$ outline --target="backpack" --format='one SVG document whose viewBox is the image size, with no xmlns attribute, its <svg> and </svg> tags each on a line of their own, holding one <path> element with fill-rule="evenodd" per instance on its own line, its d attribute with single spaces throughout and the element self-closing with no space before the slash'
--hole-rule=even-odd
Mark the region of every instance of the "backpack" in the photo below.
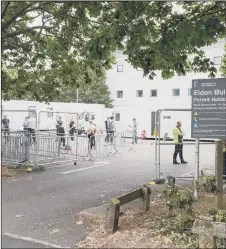
<svg viewBox="0 0 226 249">
<path fill-rule="evenodd" d="M 114 128 L 114 121 L 112 119 L 109 123 L 108 128 L 109 130 L 113 130 Z"/>
</svg>

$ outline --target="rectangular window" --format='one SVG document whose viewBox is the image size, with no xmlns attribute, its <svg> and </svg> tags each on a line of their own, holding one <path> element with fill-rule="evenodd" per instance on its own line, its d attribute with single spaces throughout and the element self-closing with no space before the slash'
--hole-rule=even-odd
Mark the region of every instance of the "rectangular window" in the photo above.
<svg viewBox="0 0 226 249">
<path fill-rule="evenodd" d="M 29 106 L 28 109 L 28 116 L 36 117 L 36 114 L 35 116 L 36 112 L 36 106 Z"/>
<path fill-rule="evenodd" d="M 155 90 L 151 90 L 150 93 L 150 97 L 157 97 L 157 89 L 153 89 Z"/>
<path fill-rule="evenodd" d="M 163 119 L 171 119 L 171 116 L 163 116 Z"/>
<path fill-rule="evenodd" d="M 143 90 L 137 90 L 136 93 L 136 97 L 143 97 Z"/>
<path fill-rule="evenodd" d="M 117 72 L 123 72 L 123 65 L 117 65 Z"/>
<path fill-rule="evenodd" d="M 217 65 L 221 65 L 222 61 L 222 56 L 216 56 L 218 57 L 214 57 L 213 60 L 214 64 Z"/>
<path fill-rule="evenodd" d="M 55 116 L 53 114 L 53 108 L 47 108 L 47 117 L 53 118 L 51 117 Z"/>
<path fill-rule="evenodd" d="M 180 96 L 180 89 L 173 89 L 172 92 L 172 96 Z"/>
<path fill-rule="evenodd" d="M 115 121 L 120 121 L 120 113 L 115 113 Z"/>
<path fill-rule="evenodd" d="M 117 91 L 117 98 L 123 98 L 123 91 Z"/>
<path fill-rule="evenodd" d="M 188 96 L 191 96 L 192 94 L 192 88 L 188 88 Z"/>
</svg>

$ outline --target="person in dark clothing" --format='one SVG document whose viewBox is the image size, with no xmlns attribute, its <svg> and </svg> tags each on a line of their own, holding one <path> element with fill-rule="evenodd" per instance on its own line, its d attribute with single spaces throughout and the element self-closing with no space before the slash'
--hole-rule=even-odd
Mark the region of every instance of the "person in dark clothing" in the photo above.
<svg viewBox="0 0 226 249">
<path fill-rule="evenodd" d="M 188 163 L 184 160 L 183 155 L 183 138 L 184 134 L 182 130 L 181 129 L 181 122 L 179 121 L 178 120 L 176 128 L 173 130 L 174 142 L 175 146 L 175 150 L 173 156 L 173 164 L 180 164 L 177 161 L 177 157 L 178 153 L 181 161 L 181 164 L 186 164 Z"/>
<path fill-rule="evenodd" d="M 9 129 L 9 125 L 10 121 L 7 117 L 6 114 L 2 120 L 2 123 L 4 131 L 4 135 L 7 135 L 5 134 L 10 135 Z"/>
<path fill-rule="evenodd" d="M 59 132 L 59 127 L 63 124 L 62 117 L 59 117 L 59 118 L 56 123 L 56 129 L 57 137 Z M 57 138 L 56 142 L 58 140 Z"/>
<path fill-rule="evenodd" d="M 75 122 L 72 120 L 74 119 L 72 119 L 69 125 L 70 129 L 69 132 L 71 140 L 72 142 L 74 139 L 74 135 L 76 127 L 75 126 Z"/>
<path fill-rule="evenodd" d="M 105 127 L 107 135 L 105 139 L 105 142 L 109 142 L 109 125 L 110 119 L 109 116 L 105 122 Z"/>
<path fill-rule="evenodd" d="M 108 130 L 109 132 L 110 142 L 112 145 L 114 138 L 115 127 L 114 122 L 114 118 L 112 115 L 110 118 Z"/>
<path fill-rule="evenodd" d="M 61 123 L 58 127 L 58 134 L 57 134 L 60 138 L 60 144 L 63 143 L 63 147 L 65 147 L 65 130 L 62 124 Z"/>
</svg>

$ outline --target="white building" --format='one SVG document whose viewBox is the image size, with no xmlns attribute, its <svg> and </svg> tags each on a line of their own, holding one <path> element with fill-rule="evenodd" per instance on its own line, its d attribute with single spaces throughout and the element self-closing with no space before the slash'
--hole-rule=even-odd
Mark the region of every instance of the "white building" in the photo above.
<svg viewBox="0 0 226 249">
<path fill-rule="evenodd" d="M 143 71 L 134 69 L 131 65 L 126 62 L 126 57 L 117 51 L 116 56 L 117 62 L 108 72 L 107 79 L 107 83 L 111 92 L 111 98 L 114 99 L 114 109 L 107 109 L 102 105 L 75 103 L 60 103 L 52 102 L 48 104 L 31 101 L 2 101 L 2 113 L 8 116 L 10 120 L 10 129 L 21 129 L 25 116 L 27 116 L 30 110 L 36 110 L 37 114 L 37 121 L 40 129 L 55 129 L 56 120 L 60 115 L 65 121 L 66 132 L 68 129 L 69 123 L 72 118 L 76 119 L 76 115 L 67 113 L 78 113 L 87 112 L 95 114 L 96 118 L 96 123 L 99 130 L 104 129 L 104 122 L 107 116 L 115 115 L 115 124 L 117 130 L 128 130 L 133 118 L 137 119 L 139 132 L 146 129 L 147 137 L 152 137 L 155 127 L 155 112 L 160 109 L 170 108 L 191 109 L 191 89 L 192 79 L 208 78 L 208 75 L 202 74 L 192 74 L 182 77 L 175 77 L 169 80 L 163 80 L 159 74 L 152 80 L 143 77 Z M 172 131 L 178 120 L 182 121 L 183 128 L 187 139 L 191 137 L 191 112 L 163 112 L 161 122 L 161 138 L 166 133 L 172 138 Z M 220 40 L 219 42 L 209 47 L 203 48 L 206 54 L 215 64 L 218 69 L 220 68 L 225 40 Z M 220 73 L 216 76 L 220 78 Z M 12 111 L 17 109 L 18 112 Z"/>
<path fill-rule="evenodd" d="M 158 72 L 153 81 L 143 77 L 143 71 L 136 70 L 131 65 L 126 62 L 126 57 L 118 51 L 116 54 L 117 62 L 108 73 L 107 82 L 111 92 L 111 96 L 114 101 L 114 107 L 113 111 L 115 115 L 117 129 L 126 129 L 131 122 L 133 118 L 136 118 L 139 126 L 139 130 L 146 130 L 149 137 L 153 134 L 155 126 L 155 110 L 168 108 L 191 109 L 191 91 L 192 79 L 197 79 L 208 78 L 208 75 L 202 74 L 191 74 L 181 77 L 175 77 L 169 80 L 163 80 Z M 164 136 L 165 132 L 167 132 L 169 137 L 172 137 L 172 131 L 178 120 L 182 120 L 183 129 L 188 138 L 190 138 L 191 130 L 191 112 L 162 112 L 161 129 L 161 136 Z M 224 52 L 224 48 L 225 40 L 221 39 L 218 43 L 203 49 L 208 57 L 214 62 L 217 69 L 219 69 L 221 64 L 222 56 Z M 219 71 L 216 77 L 221 77 Z"/>
</svg>

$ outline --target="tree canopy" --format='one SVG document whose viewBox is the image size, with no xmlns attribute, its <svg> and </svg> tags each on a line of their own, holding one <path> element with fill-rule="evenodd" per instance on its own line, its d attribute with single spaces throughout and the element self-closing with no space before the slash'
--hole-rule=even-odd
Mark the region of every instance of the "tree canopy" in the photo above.
<svg viewBox="0 0 226 249">
<path fill-rule="evenodd" d="M 222 76 L 226 77 L 226 45 L 225 43 L 224 50 L 224 54 L 222 60 L 221 70 Z"/>
<path fill-rule="evenodd" d="M 128 57 L 128 62 L 136 68 L 142 68 L 145 75 L 151 79 L 155 77 L 156 71 L 160 71 L 163 78 L 167 79 L 177 75 L 184 75 L 190 71 L 208 73 L 209 77 L 214 77 L 216 72 L 213 62 L 205 56 L 202 47 L 212 45 L 220 38 L 225 38 L 226 28 L 226 2 L 221 1 L 215 2 L 144 2 L 32 2 L 9 2 L 2 2 L 2 86 L 3 98 L 8 99 L 15 97 L 25 97 L 28 92 L 32 92 L 32 98 L 41 101 L 52 100 L 61 93 L 61 87 L 76 88 L 80 86 L 84 87 L 88 84 L 93 85 L 96 78 L 91 76 L 103 77 L 114 62 L 114 52 L 119 49 Z"/>
</svg>

